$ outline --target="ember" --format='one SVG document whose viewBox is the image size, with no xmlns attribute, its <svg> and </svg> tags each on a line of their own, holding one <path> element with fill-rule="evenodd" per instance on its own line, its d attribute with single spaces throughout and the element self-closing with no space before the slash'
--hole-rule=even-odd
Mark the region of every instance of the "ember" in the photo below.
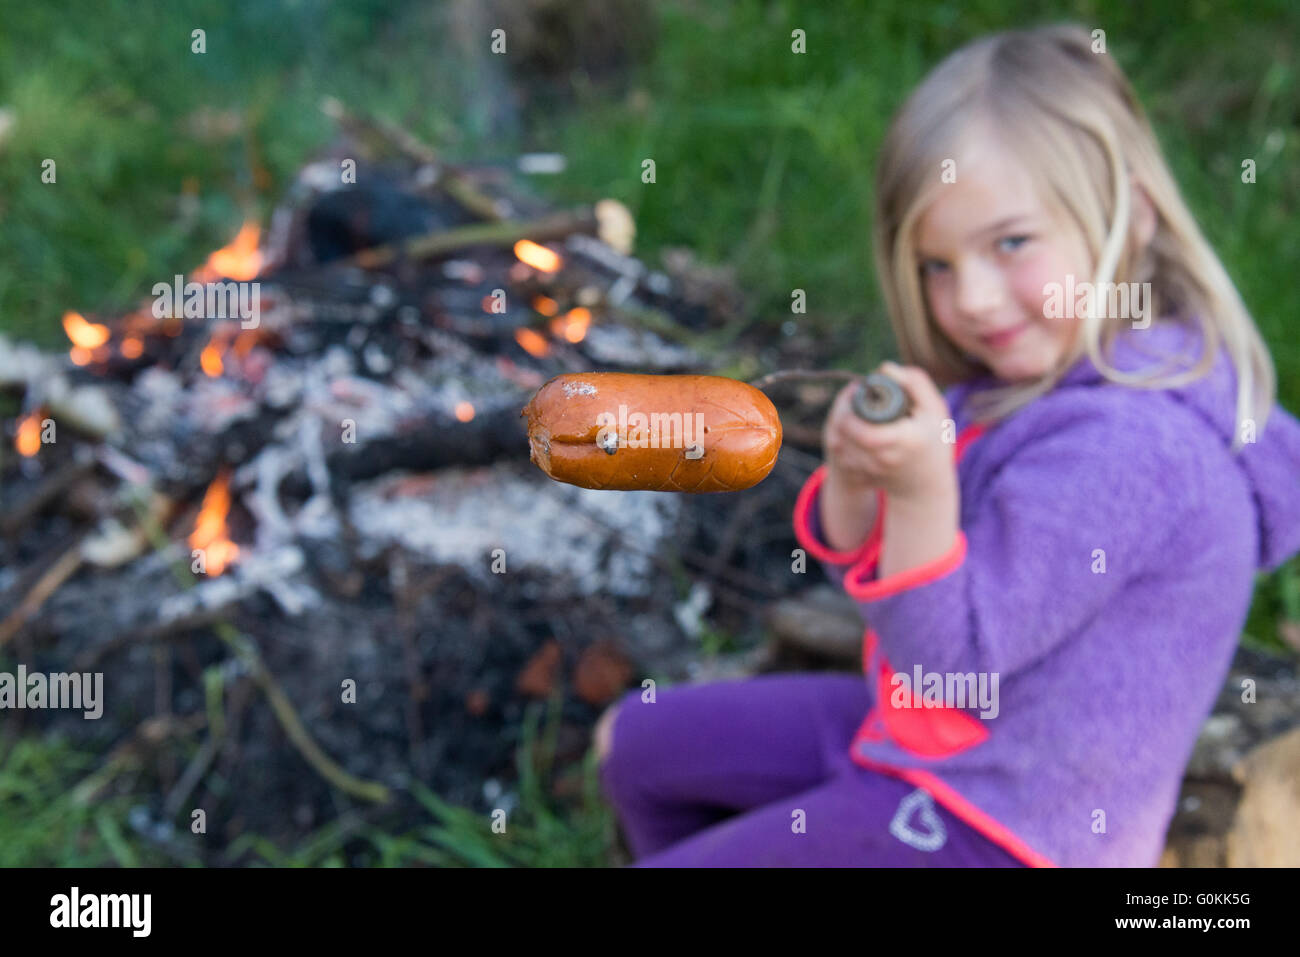
<svg viewBox="0 0 1300 957">
<path fill-rule="evenodd" d="M 580 343 L 584 338 L 591 320 L 591 313 L 586 307 L 576 307 L 562 317 L 552 320 L 551 327 L 553 333 L 571 343 Z"/>
<path fill-rule="evenodd" d="M 200 353 L 200 361 L 201 367 L 205 374 L 211 377 L 216 377 L 221 375 L 223 371 L 222 350 L 214 339 L 207 344 Z"/>
<path fill-rule="evenodd" d="M 550 346 L 541 334 L 532 329 L 526 328 L 518 328 L 515 333 L 515 338 L 519 345 L 525 349 L 529 354 L 538 357 L 543 357 L 548 355 L 550 351 Z"/>
<path fill-rule="evenodd" d="M 192 278 L 200 283 L 222 278 L 237 280 L 250 280 L 258 275 L 262 265 L 262 256 L 259 249 L 260 228 L 256 221 L 246 221 L 230 244 L 213 252 L 204 264 L 194 271 Z"/>
<path fill-rule="evenodd" d="M 66 312 L 62 322 L 65 331 L 74 346 L 87 351 L 95 349 L 108 341 L 110 333 L 107 326 L 87 322 L 84 317 L 75 312 Z"/>
<path fill-rule="evenodd" d="M 519 240 L 514 247 L 514 251 L 519 260 L 540 271 L 549 273 L 557 271 L 562 266 L 562 260 L 560 256 L 547 248 L 529 240 Z"/>
<path fill-rule="evenodd" d="M 194 530 L 188 540 L 190 547 L 203 551 L 207 575 L 220 575 L 239 554 L 239 547 L 228 538 L 226 520 L 230 507 L 229 481 L 230 475 L 224 471 L 210 485 L 204 497 Z"/>
<path fill-rule="evenodd" d="M 41 428 L 41 415 L 37 412 L 33 412 L 22 419 L 19 424 L 15 439 L 14 447 L 19 454 L 25 457 L 31 457 L 37 454 L 41 446 L 40 432 Z"/>
</svg>

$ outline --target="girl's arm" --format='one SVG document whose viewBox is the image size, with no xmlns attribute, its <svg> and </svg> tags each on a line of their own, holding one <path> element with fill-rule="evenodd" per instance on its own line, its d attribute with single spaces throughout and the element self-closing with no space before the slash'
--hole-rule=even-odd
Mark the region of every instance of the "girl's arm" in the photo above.
<svg viewBox="0 0 1300 957">
<path fill-rule="evenodd" d="M 877 572 L 882 577 L 925 564 L 947 553 L 953 546 L 959 526 L 959 496 L 954 470 L 946 473 L 951 480 L 915 495 L 895 493 L 889 496 L 889 521 L 884 523 L 882 548 Z M 837 470 L 828 467 L 819 495 L 820 528 L 827 544 L 837 551 L 850 552 L 860 547 L 876 524 L 878 514 L 877 497 L 873 488 L 854 485 Z"/>
<path fill-rule="evenodd" d="M 877 573 L 882 578 L 925 565 L 950 552 L 956 542 L 959 525 L 960 504 L 955 469 L 947 469 L 946 474 L 951 480 L 943 487 L 924 491 L 917 495 L 891 494 L 888 499 L 889 520 L 884 523 L 882 546 Z"/>
<path fill-rule="evenodd" d="M 840 470 L 828 467 L 819 495 L 820 524 L 825 540 L 835 550 L 849 552 L 861 546 L 875 525 L 878 512 L 876 492 L 871 487 L 849 481 Z"/>
</svg>

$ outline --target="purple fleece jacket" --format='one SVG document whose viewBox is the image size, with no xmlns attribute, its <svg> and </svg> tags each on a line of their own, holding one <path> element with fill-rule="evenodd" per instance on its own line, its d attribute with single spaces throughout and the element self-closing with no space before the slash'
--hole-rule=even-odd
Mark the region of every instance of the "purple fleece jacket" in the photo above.
<svg viewBox="0 0 1300 957">
<path fill-rule="evenodd" d="M 982 719 L 988 738 L 947 757 L 925 757 L 900 747 L 890 736 L 856 743 L 862 758 L 895 768 L 926 770 L 1045 858 L 1062 866 L 1154 866 L 1158 862 L 1186 763 L 1227 672 L 1250 604 L 1256 570 L 1272 570 L 1300 549 L 1300 422 L 1277 406 L 1256 438 L 1235 455 L 1230 448 L 1234 427 L 1235 374 L 1222 352 L 1212 373 L 1191 385 L 1164 391 L 1108 383 L 1085 356 L 1052 391 L 992 427 L 968 447 L 958 464 L 965 554 L 955 568 L 858 606 L 894 673 L 998 673 L 998 716 Z M 1120 369 L 1141 369 L 1170 347 L 1198 355 L 1199 335 L 1186 326 L 1163 322 L 1124 334 L 1113 359 Z M 970 422 L 961 403 L 989 380 L 950 388 L 946 395 L 959 430 Z M 827 549 L 815 498 L 807 524 L 814 542 Z M 850 563 L 821 561 L 831 579 L 842 586 Z M 875 579 L 875 568 L 854 570 L 864 582 Z"/>
</svg>

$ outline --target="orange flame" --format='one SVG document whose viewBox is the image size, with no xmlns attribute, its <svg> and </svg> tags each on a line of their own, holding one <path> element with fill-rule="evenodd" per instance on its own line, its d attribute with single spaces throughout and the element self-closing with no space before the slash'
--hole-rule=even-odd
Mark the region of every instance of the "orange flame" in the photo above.
<svg viewBox="0 0 1300 957">
<path fill-rule="evenodd" d="M 591 319 L 590 311 L 584 307 L 577 307 L 570 310 L 563 316 L 552 320 L 550 326 L 552 332 L 555 336 L 563 338 L 571 343 L 579 343 L 584 339 Z"/>
<path fill-rule="evenodd" d="M 227 537 L 226 519 L 230 508 L 229 481 L 229 472 L 222 472 L 211 484 L 207 490 L 193 531 L 188 540 L 191 549 L 201 549 L 205 552 L 206 574 L 219 575 L 239 555 L 239 547 Z"/>
<path fill-rule="evenodd" d="M 548 273 L 557 271 L 561 266 L 563 262 L 560 256 L 548 248 L 528 240 L 519 240 L 513 247 L 515 255 L 523 262 L 539 271 Z"/>
<path fill-rule="evenodd" d="M 143 340 L 138 336 L 134 335 L 130 335 L 123 340 L 120 346 L 120 351 L 123 357 L 130 359 L 139 358 L 143 353 Z"/>
<path fill-rule="evenodd" d="M 222 356 L 222 351 L 214 339 L 207 344 L 200 353 L 200 365 L 205 374 L 211 377 L 217 377 L 222 374 L 224 367 Z"/>
<path fill-rule="evenodd" d="M 519 345 L 535 357 L 542 357 L 548 355 L 550 351 L 550 346 L 541 334 L 530 328 L 521 327 L 515 331 L 515 337 Z"/>
<path fill-rule="evenodd" d="M 470 402 L 462 401 L 457 403 L 454 414 L 459 422 L 468 422 L 472 420 L 475 414 L 474 406 Z"/>
<path fill-rule="evenodd" d="M 106 326 L 89 322 L 78 313 L 70 311 L 64 314 L 62 321 L 65 332 L 74 346 L 83 350 L 92 350 L 102 345 L 108 341 L 110 333 Z"/>
<path fill-rule="evenodd" d="M 254 219 L 245 222 L 231 243 L 212 252 L 205 263 L 194 271 L 192 278 L 202 283 L 220 278 L 236 280 L 249 280 L 256 277 L 262 266 L 262 256 L 258 249 L 261 228 Z"/>
<path fill-rule="evenodd" d="M 40 430 L 41 426 L 40 410 L 31 413 L 20 421 L 15 439 L 14 446 L 20 455 L 27 457 L 33 457 L 39 451 L 41 444 Z"/>
<path fill-rule="evenodd" d="M 73 346 L 69 352 L 70 359 L 74 365 L 81 366 L 87 365 L 92 360 L 92 354 L 91 350 L 78 346 Z"/>
<path fill-rule="evenodd" d="M 553 316 L 557 315 L 559 308 L 558 303 L 550 297 L 539 295 L 533 300 L 533 307 L 539 314 L 547 316 Z"/>
</svg>

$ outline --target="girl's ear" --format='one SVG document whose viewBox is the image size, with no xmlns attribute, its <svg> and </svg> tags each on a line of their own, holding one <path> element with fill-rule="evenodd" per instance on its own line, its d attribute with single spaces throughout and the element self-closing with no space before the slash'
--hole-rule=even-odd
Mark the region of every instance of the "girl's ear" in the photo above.
<svg viewBox="0 0 1300 957">
<path fill-rule="evenodd" d="M 1144 188 L 1136 181 L 1132 183 L 1131 220 L 1131 229 L 1139 247 L 1139 251 L 1145 249 L 1153 239 L 1157 223 L 1157 218 L 1154 206 Z"/>
</svg>

